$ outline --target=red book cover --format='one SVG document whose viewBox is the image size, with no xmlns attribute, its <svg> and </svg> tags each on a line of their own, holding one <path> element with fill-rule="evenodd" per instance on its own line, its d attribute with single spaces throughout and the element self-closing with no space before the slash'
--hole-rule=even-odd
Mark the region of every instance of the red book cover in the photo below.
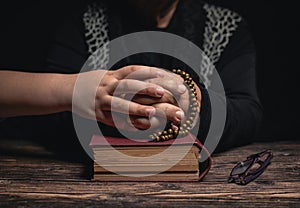
<svg viewBox="0 0 300 208">
<path fill-rule="evenodd" d="M 91 147 L 99 146 L 103 146 L 110 145 L 115 147 L 119 146 L 159 146 L 180 145 L 184 145 L 193 144 L 197 146 L 202 150 L 203 146 L 198 139 L 191 134 L 188 134 L 188 135 L 184 137 L 166 141 L 160 142 L 149 141 L 140 139 L 135 139 L 133 140 L 125 138 L 109 137 L 105 136 L 93 135 L 90 144 Z"/>
</svg>

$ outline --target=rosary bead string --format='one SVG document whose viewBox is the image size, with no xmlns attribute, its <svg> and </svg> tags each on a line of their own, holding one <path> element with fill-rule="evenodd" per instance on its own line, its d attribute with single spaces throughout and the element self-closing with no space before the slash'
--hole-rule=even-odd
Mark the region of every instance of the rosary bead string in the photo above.
<svg viewBox="0 0 300 208">
<path fill-rule="evenodd" d="M 160 141 L 164 141 L 177 138 L 178 135 L 182 137 L 183 136 L 187 135 L 192 128 L 194 120 L 196 116 L 198 109 L 197 95 L 195 86 L 193 80 L 190 75 L 190 74 L 182 70 L 178 69 L 173 69 L 172 72 L 177 74 L 181 76 L 188 87 L 189 93 L 189 99 L 190 103 L 189 110 L 189 115 L 188 115 L 186 120 L 182 125 L 178 127 L 178 130 L 173 130 L 172 128 L 172 124 L 170 121 L 166 126 L 164 131 L 159 131 L 152 134 L 148 137 L 153 141 L 160 142 Z"/>
</svg>

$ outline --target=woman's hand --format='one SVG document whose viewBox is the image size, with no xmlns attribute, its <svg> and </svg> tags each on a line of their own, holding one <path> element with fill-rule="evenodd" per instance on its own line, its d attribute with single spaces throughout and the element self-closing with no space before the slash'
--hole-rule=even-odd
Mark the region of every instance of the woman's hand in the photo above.
<svg viewBox="0 0 300 208">
<path fill-rule="evenodd" d="M 135 94 L 143 96 L 147 96 L 154 99 L 162 98 L 166 90 L 161 87 L 157 84 L 143 81 L 158 78 L 163 78 L 166 73 L 162 70 L 157 68 L 144 66 L 128 66 L 115 71 L 101 71 L 101 70 L 83 73 L 79 75 L 76 84 L 73 97 L 73 112 L 90 119 L 96 119 L 102 123 L 124 129 L 129 129 L 133 130 L 131 124 L 126 121 L 126 115 L 148 119 L 153 116 L 158 112 L 155 106 L 151 106 L 141 103 L 139 103 L 125 99 L 121 96 L 128 94 Z M 166 112 L 168 119 L 175 122 L 179 122 L 178 114 L 177 112 L 182 110 L 174 105 L 169 105 L 166 110 Z M 175 94 L 179 94 L 183 92 L 177 88 L 171 90 Z M 122 115 L 124 116 L 114 116 L 114 121 L 111 114 Z"/>
<path fill-rule="evenodd" d="M 157 114 L 149 119 L 144 117 L 136 116 L 130 116 L 131 122 L 135 127 L 142 129 L 146 129 L 151 127 L 154 128 L 162 127 L 166 124 L 160 122 L 163 121 L 159 118 L 165 113 L 168 120 L 170 115 L 175 113 L 169 110 L 172 109 L 172 106 L 178 106 L 182 111 L 177 112 L 176 117 L 178 118 L 177 122 L 172 121 L 176 124 L 180 123 L 180 121 L 184 121 L 187 114 L 188 116 L 189 107 L 190 103 L 188 90 L 182 90 L 185 92 L 181 94 L 176 93 L 174 94 L 169 91 L 170 90 L 174 91 L 178 86 L 184 82 L 180 76 L 173 73 L 168 72 L 164 72 L 164 78 L 153 78 L 144 81 L 151 83 L 159 85 L 166 90 L 163 96 L 158 98 L 151 97 L 144 95 L 137 95 L 133 97 L 132 101 L 142 104 L 151 105 L 156 108 Z M 198 112 L 200 112 L 201 92 L 198 86 L 194 83 L 196 89 L 198 102 Z"/>
<path fill-rule="evenodd" d="M 115 71 L 106 71 L 102 70 L 87 72 L 79 74 L 27 73 L 23 72 L 3 71 L 0 72 L 0 85 L 2 90 L 0 94 L 0 117 L 6 117 L 28 115 L 42 115 L 66 111 L 71 111 L 86 118 L 95 119 L 99 121 L 112 126 L 119 125 L 129 129 L 130 125 L 126 120 L 129 115 L 147 120 L 152 116 L 156 114 L 155 119 L 159 116 L 159 112 L 165 112 L 170 121 L 177 122 L 180 120 L 181 108 L 177 107 L 174 102 L 172 96 L 180 96 L 185 93 L 186 88 L 181 85 L 182 81 L 165 84 L 165 80 L 169 80 L 169 73 L 163 70 L 151 67 L 141 66 L 128 66 Z M 151 99 L 144 103 L 137 100 L 135 102 L 124 99 L 125 94 L 137 94 L 137 96 L 146 96 Z M 115 123 L 112 121 L 112 112 L 120 115 Z M 147 128 L 148 124 L 143 124 L 141 128 Z"/>
</svg>

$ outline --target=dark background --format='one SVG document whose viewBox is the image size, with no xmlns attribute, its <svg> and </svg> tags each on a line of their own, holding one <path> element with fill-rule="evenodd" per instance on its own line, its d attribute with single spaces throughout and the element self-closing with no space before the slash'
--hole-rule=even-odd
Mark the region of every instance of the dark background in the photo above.
<svg viewBox="0 0 300 208">
<path fill-rule="evenodd" d="M 300 127 L 297 119 L 298 113 L 298 88 L 297 84 L 299 84 L 297 73 L 299 71 L 298 62 L 300 60 L 298 43 L 300 26 L 299 22 L 300 16 L 296 3 L 285 1 L 279 2 L 275 1 L 255 0 L 206 0 L 232 9 L 240 13 L 248 23 L 257 47 L 258 60 L 257 65 L 258 87 L 260 98 L 264 107 L 265 118 L 259 140 L 269 140 L 298 139 L 299 131 Z M 84 0 L 79 1 L 63 0 L 29 0 L 25 1 L 17 0 L 12 0 L 8 1 L 1 1 L 0 6 L 0 67 L 11 69 L 42 68 L 49 44 L 53 33 L 56 27 L 64 16 L 69 14 L 73 7 L 79 7 L 83 5 Z"/>
</svg>

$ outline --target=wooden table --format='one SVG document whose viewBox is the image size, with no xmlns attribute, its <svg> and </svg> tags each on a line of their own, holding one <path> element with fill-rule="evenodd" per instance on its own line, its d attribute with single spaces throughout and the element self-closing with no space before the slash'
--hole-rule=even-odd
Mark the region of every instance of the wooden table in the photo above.
<svg viewBox="0 0 300 208">
<path fill-rule="evenodd" d="M 300 207 L 300 142 L 259 143 L 238 148 L 213 156 L 214 162 L 212 169 L 203 181 L 198 183 L 110 183 L 92 182 L 83 177 L 84 165 L 77 163 L 60 160 L 50 153 L 45 151 L 40 147 L 21 143 L 11 151 L 1 152 L 0 161 L 0 207 L 77 207 L 201 207 Z M 227 183 L 227 178 L 232 167 L 239 161 L 249 155 L 269 148 L 273 151 L 274 157 L 272 163 L 260 177 L 246 186 L 241 186 Z M 1 143 L 7 150 L 10 145 Z M 32 150 L 31 154 L 27 153 Z"/>
</svg>

